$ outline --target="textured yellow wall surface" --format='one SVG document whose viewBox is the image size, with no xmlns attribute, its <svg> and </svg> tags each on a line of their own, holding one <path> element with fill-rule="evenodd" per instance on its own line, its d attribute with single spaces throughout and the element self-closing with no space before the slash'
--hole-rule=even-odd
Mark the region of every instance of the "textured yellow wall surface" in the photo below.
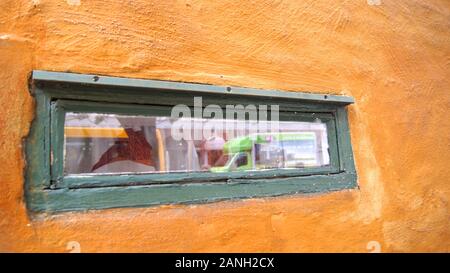
<svg viewBox="0 0 450 273">
<path fill-rule="evenodd" d="M 248 1 L 210 0 L 124 0 L 0 0 L 0 252 L 66 252 L 71 241 L 79 242 L 82 252 L 128 251 L 151 252 L 187 251 L 226 252 L 320 252 L 368 252 L 368 242 L 378 241 L 382 252 L 450 251 L 449 199 L 450 193 L 450 2 L 446 0 L 419 1 L 383 0 L 378 1 L 272 0 Z M 349 107 L 351 134 L 360 189 L 315 195 L 300 195 L 221 202 L 197 205 L 179 205 L 63 213 L 54 215 L 28 215 L 23 193 L 25 163 L 22 147 L 34 115 L 34 102 L 28 91 L 27 78 L 32 69 L 76 72 L 128 77 L 182 81 L 272 89 L 352 95 L 357 102 Z"/>
</svg>

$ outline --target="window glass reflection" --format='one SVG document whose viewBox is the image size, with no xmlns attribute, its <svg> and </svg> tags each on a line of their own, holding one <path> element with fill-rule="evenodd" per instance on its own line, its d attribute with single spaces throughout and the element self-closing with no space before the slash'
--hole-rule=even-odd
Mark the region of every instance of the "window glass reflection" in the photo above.
<svg viewBox="0 0 450 273">
<path fill-rule="evenodd" d="M 318 120 L 317 122 L 279 122 L 277 130 L 252 131 L 252 121 L 230 120 L 219 120 L 186 118 L 172 119 L 168 117 L 120 115 L 91 113 L 66 113 L 65 124 L 65 174 L 147 173 L 184 172 L 216 172 L 249 171 L 272 169 L 319 167 L 329 165 L 329 158 L 326 125 Z M 192 135 L 197 135 L 195 139 L 181 139 L 174 137 L 172 128 L 176 122 L 189 123 Z M 209 135 L 202 132 L 202 125 L 207 123 L 222 124 L 222 128 L 237 128 L 233 131 L 227 130 L 212 130 Z M 228 127 L 223 124 L 234 125 Z"/>
</svg>

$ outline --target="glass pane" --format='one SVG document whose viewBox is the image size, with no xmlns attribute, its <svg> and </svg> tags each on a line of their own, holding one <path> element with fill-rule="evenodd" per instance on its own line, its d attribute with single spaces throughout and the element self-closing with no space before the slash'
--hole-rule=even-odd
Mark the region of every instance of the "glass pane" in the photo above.
<svg viewBox="0 0 450 273">
<path fill-rule="evenodd" d="M 238 120 L 212 119 L 180 118 L 89 113 L 71 113 L 66 113 L 65 122 L 64 169 L 66 174 L 148 173 L 185 172 L 223 172 L 316 167 L 329 165 L 328 142 L 326 124 L 318 120 L 311 122 L 262 122 Z"/>
</svg>

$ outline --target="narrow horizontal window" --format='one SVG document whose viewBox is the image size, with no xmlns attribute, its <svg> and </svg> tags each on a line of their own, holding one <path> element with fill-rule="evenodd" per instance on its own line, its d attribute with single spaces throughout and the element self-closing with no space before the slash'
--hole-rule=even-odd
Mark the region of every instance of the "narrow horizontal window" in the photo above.
<svg viewBox="0 0 450 273">
<path fill-rule="evenodd" d="M 76 113 L 70 112 L 65 115 L 64 133 L 65 139 L 65 152 L 64 175 L 88 174 L 141 173 L 206 172 L 254 171 L 272 169 L 306 168 L 326 166 L 330 165 L 326 124 L 320 121 L 310 122 L 281 121 L 277 124 L 268 122 L 216 119 L 173 118 L 153 116 L 138 116 L 91 113 Z"/>
<path fill-rule="evenodd" d="M 150 205 L 169 203 L 209 202 L 217 200 L 298 193 L 323 192 L 356 187 L 356 179 L 349 135 L 346 106 L 352 102 L 351 98 L 338 96 L 262 90 L 107 77 L 40 71 L 34 71 L 33 76 L 33 93 L 36 99 L 36 116 L 27 145 L 27 199 L 30 209 L 37 211 L 55 211 Z"/>
</svg>

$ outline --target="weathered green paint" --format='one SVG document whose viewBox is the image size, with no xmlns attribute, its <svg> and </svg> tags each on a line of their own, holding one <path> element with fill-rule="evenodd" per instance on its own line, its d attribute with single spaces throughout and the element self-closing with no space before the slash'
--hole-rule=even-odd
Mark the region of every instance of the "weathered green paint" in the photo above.
<svg viewBox="0 0 450 273">
<path fill-rule="evenodd" d="M 135 79 L 82 74 L 42 71 L 33 71 L 33 80 L 37 81 L 58 82 L 77 84 L 87 84 L 95 86 L 110 86 L 130 88 L 161 89 L 159 90 L 178 91 L 202 92 L 216 94 L 230 93 L 236 95 L 263 97 L 276 97 L 309 101 L 326 101 L 334 103 L 348 104 L 354 102 L 353 98 L 345 96 L 340 96 L 325 94 L 316 94 L 297 92 L 288 92 L 273 90 L 262 90 L 250 88 L 218 86 L 202 84 L 174 82 L 142 79 Z"/>
<path fill-rule="evenodd" d="M 35 211 L 60 211 L 97 209 L 119 207 L 132 207 L 176 203 L 202 203 L 230 199 L 237 199 L 253 197 L 279 196 L 289 194 L 326 192 L 354 188 L 355 175 L 341 173 L 331 176 L 319 175 L 287 178 L 254 180 L 248 179 L 234 180 L 224 183 L 204 183 L 170 184 L 138 186 L 86 188 L 80 189 L 68 189 L 48 190 L 37 192 L 29 202 L 30 207 Z"/>
<path fill-rule="evenodd" d="M 279 170 L 249 171 L 239 171 L 227 173 L 219 173 L 199 172 L 183 173 L 136 175 L 123 174 L 113 175 L 96 175 L 92 176 L 74 175 L 64 177 L 62 181 L 57 184 L 58 188 L 76 188 L 106 186 L 146 185 L 151 184 L 178 183 L 187 183 L 214 182 L 229 181 L 235 179 L 269 179 L 292 177 L 307 176 L 319 174 L 324 175 L 331 175 L 339 173 L 339 171 L 327 166 L 314 168 L 290 170 L 289 169 Z"/>
<path fill-rule="evenodd" d="M 339 159 L 340 165 L 340 170 L 347 173 L 356 175 L 356 171 L 354 163 L 352 148 L 350 137 L 350 132 L 348 122 L 347 108 L 339 107 L 336 112 L 336 125 L 338 132 L 337 136 L 338 146 L 339 147 L 338 152 L 340 160 Z M 355 185 L 356 187 L 356 180 Z"/>
<path fill-rule="evenodd" d="M 26 168 L 27 166 L 25 189 L 26 194 L 31 190 L 38 188 L 41 189 L 50 187 L 50 161 L 51 157 L 50 152 L 50 98 L 44 95 L 42 91 L 38 88 L 34 88 L 33 90 L 36 102 L 36 114 L 27 140 L 25 144 L 27 163 Z"/>
<path fill-rule="evenodd" d="M 225 87 L 207 85 L 121 78 L 39 71 L 33 71 L 32 91 L 36 99 L 36 115 L 26 146 L 27 155 L 26 196 L 29 209 L 33 211 L 56 211 L 94 209 L 116 207 L 153 205 L 171 203 L 207 202 L 227 199 L 266 196 L 273 196 L 295 193 L 324 192 L 357 187 L 356 174 L 354 166 L 347 118 L 346 105 L 353 102 L 353 98 L 330 95 L 323 95 L 250 89 L 233 87 L 231 92 Z M 63 172 L 64 126 L 65 113 L 70 111 L 162 116 L 170 115 L 171 106 L 178 104 L 193 106 L 193 95 L 203 97 L 203 105 L 219 103 L 222 108 L 229 104 L 260 104 L 271 105 L 278 104 L 280 108 L 280 120 L 293 121 L 313 121 L 318 118 L 327 125 L 330 156 L 330 166 L 288 170 L 274 170 L 219 173 L 185 173 L 130 175 L 73 175 L 65 176 Z"/>
</svg>

